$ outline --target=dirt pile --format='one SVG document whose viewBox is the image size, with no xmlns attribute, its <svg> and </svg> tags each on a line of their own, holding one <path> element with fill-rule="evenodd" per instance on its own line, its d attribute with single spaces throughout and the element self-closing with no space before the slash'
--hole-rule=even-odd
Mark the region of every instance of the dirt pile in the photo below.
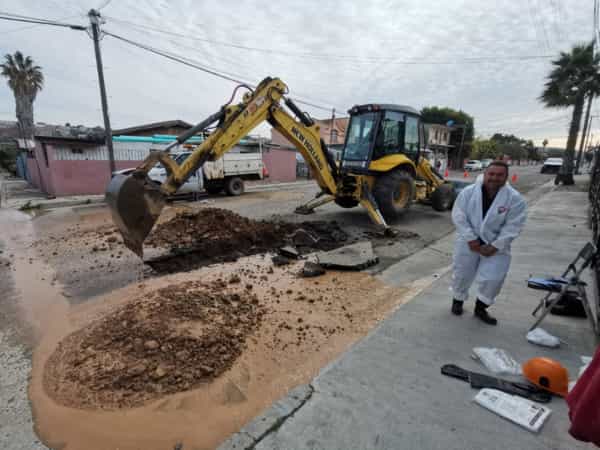
<svg viewBox="0 0 600 450">
<path fill-rule="evenodd" d="M 70 335 L 61 342 L 46 364 L 44 375 L 44 386 L 49 395 L 61 405 L 78 408 L 101 408 L 110 409 L 136 406 L 146 401 L 168 394 L 188 390 L 216 377 L 231 367 L 245 346 L 246 338 L 258 328 L 265 312 L 256 295 L 238 285 L 229 285 L 221 279 L 210 283 L 191 281 L 159 289 L 149 296 L 132 301 L 81 330 Z"/>
<path fill-rule="evenodd" d="M 298 224 L 283 222 L 258 221 L 243 217 L 231 211 L 217 208 L 204 208 L 196 212 L 180 212 L 171 219 L 156 225 L 145 242 L 146 246 L 170 248 L 172 254 L 146 261 L 156 272 L 167 273 L 192 269 L 208 263 L 234 261 L 240 257 L 273 251 L 285 245 L 293 245 L 301 254 L 316 250 L 330 250 L 343 245 L 349 236 L 334 222 L 305 222 Z"/>
</svg>

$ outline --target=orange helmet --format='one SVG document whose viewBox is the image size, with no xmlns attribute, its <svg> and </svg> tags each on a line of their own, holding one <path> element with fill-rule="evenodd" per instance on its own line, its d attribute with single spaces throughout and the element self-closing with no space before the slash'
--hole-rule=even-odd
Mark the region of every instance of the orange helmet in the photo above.
<svg viewBox="0 0 600 450">
<path fill-rule="evenodd" d="M 522 368 L 524 376 L 531 382 L 537 386 L 544 389 L 561 396 L 566 396 L 568 393 L 568 370 L 557 361 L 550 358 L 542 357 L 537 357 L 529 360 L 523 364 Z"/>
</svg>

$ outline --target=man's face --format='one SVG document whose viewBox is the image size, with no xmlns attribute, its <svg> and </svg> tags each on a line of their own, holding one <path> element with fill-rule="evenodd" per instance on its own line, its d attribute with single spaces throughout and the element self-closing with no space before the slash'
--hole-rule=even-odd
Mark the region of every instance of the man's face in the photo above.
<svg viewBox="0 0 600 450">
<path fill-rule="evenodd" d="M 488 191 L 496 192 L 506 183 L 508 176 L 508 171 L 503 167 L 494 165 L 490 165 L 486 170 L 484 174 L 484 185 Z"/>
</svg>

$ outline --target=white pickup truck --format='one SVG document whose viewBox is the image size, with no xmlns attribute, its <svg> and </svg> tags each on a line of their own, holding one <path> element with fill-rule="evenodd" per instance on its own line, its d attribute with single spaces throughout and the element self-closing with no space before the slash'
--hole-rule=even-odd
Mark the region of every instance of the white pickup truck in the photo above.
<svg viewBox="0 0 600 450">
<path fill-rule="evenodd" d="M 260 152 L 243 153 L 233 151 L 225 154 L 222 158 L 212 162 L 207 162 L 193 174 L 189 178 L 178 190 L 176 194 L 191 194 L 205 191 L 211 194 L 217 194 L 223 191 L 228 195 L 235 196 L 241 195 L 244 191 L 244 180 L 260 180 L 268 175 Z M 167 176 L 166 169 L 159 163 L 147 173 L 149 178 L 160 184 L 166 180 Z M 192 152 L 180 152 L 170 155 L 180 166 L 189 156 Z M 128 168 L 114 173 L 126 174 L 131 173 L 135 168 Z"/>
</svg>

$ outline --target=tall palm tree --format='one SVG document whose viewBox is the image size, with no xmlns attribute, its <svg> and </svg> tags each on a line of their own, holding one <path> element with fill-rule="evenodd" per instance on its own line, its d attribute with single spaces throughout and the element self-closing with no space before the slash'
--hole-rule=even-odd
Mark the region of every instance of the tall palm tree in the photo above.
<svg viewBox="0 0 600 450">
<path fill-rule="evenodd" d="M 16 107 L 16 115 L 18 123 L 24 138 L 31 139 L 34 133 L 34 125 L 33 104 L 37 94 L 43 87 L 44 78 L 40 66 L 35 65 L 31 57 L 24 57 L 20 51 L 16 51 L 14 55 L 6 54 L 4 63 L 0 64 L 1 75 L 7 78 L 8 84 L 14 95 Z"/>
<path fill-rule="evenodd" d="M 573 175 L 575 148 L 580 127 L 582 114 L 586 97 L 600 95 L 600 56 L 594 54 L 592 44 L 574 46 L 569 53 L 561 52 L 560 57 L 552 62 L 553 68 L 547 78 L 544 90 L 539 98 L 547 107 L 556 108 L 567 108 L 573 106 L 572 116 L 569 128 L 569 133 L 564 161 L 557 179 L 565 184 L 574 184 Z"/>
</svg>

